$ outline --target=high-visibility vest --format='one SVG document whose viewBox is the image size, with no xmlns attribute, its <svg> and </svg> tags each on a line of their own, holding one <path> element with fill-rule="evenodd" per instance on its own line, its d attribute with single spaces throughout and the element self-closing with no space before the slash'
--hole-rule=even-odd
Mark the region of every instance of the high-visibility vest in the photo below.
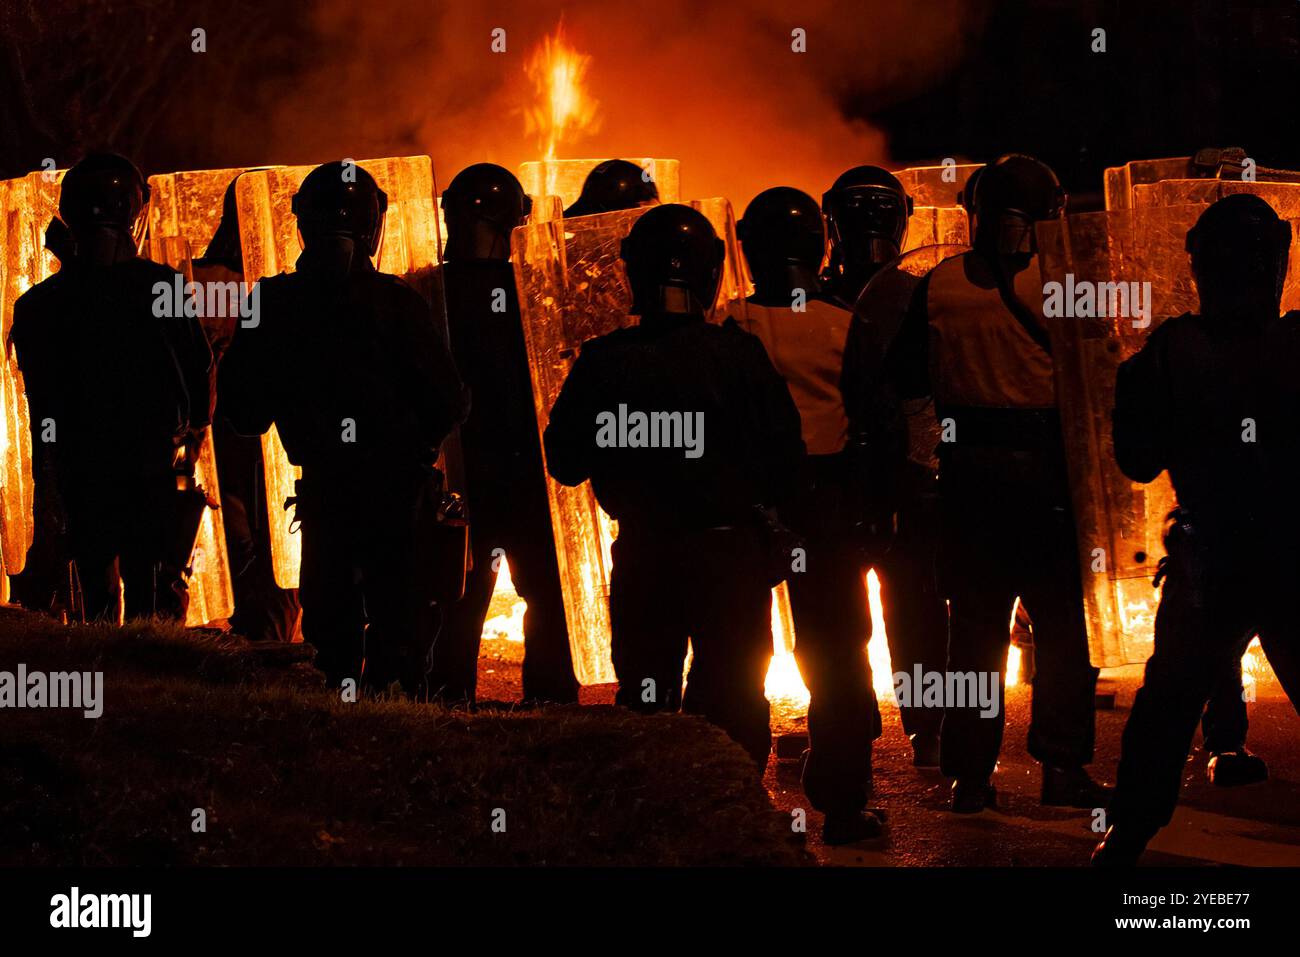
<svg viewBox="0 0 1300 957">
<path fill-rule="evenodd" d="M 737 309 L 742 328 L 760 338 L 777 371 L 785 380 L 800 414 L 802 436 L 809 455 L 827 455 L 842 451 L 848 441 L 849 423 L 840 386 L 845 350 L 852 312 L 819 299 L 810 299 L 802 312 L 789 307 L 762 306 L 747 301 L 742 312 Z"/>
<path fill-rule="evenodd" d="M 973 252 L 943 261 L 929 274 L 927 300 L 930 378 L 937 407 L 1044 409 L 1056 407 L 1052 359 L 1008 308 L 986 266 Z M 1042 326 L 1043 291 L 1036 261 L 1014 276 L 1015 293 Z M 989 278 L 978 285 L 965 275 L 968 262 L 977 276 Z"/>
</svg>

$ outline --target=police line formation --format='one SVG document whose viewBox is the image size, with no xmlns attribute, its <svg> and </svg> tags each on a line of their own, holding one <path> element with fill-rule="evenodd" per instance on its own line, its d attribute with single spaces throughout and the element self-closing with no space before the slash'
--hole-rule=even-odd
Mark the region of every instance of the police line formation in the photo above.
<svg viewBox="0 0 1300 957">
<path fill-rule="evenodd" d="M 1089 661 L 1073 515 L 1035 256 L 1035 223 L 1059 216 L 1066 198 L 1052 170 L 1015 153 L 985 166 L 967 187 L 973 245 L 925 274 L 891 336 L 852 312 L 869 279 L 900 252 L 913 202 L 897 178 L 878 166 L 849 169 L 817 201 L 792 187 L 765 190 L 746 208 L 737 228 L 754 286 L 739 321 L 711 322 L 725 250 L 706 217 L 685 205 L 659 204 L 655 184 L 629 161 L 600 163 L 566 217 L 648 206 L 621 244 L 636 322 L 584 344 L 539 436 L 511 257 L 511 231 L 530 216 L 530 200 L 507 169 L 480 163 L 458 174 L 441 197 L 448 233 L 441 273 L 448 323 L 409 285 L 374 268 L 388 200 L 366 170 L 332 162 L 310 172 L 292 201 L 303 248 L 294 270 L 259 282 L 259 322 L 154 316 L 155 284 L 173 284 L 176 271 L 136 255 L 150 186 L 127 158 L 95 152 L 67 172 L 47 241 L 63 267 L 16 302 L 11 337 L 35 423 L 57 422 L 57 442 L 35 441 L 39 549 L 62 556 L 17 576 L 14 595 L 31 607 L 50 607 L 51 567 L 75 574 L 80 618 L 116 620 L 120 573 L 128 616 L 184 617 L 186 566 L 205 499 L 192 480 L 203 430 L 212 428 L 236 598 L 233 628 L 253 638 L 289 640 L 298 620 L 329 685 L 401 690 L 423 700 L 473 704 L 478 644 L 503 551 L 525 602 L 524 698 L 531 703 L 577 701 L 544 473 L 567 486 L 590 481 L 599 504 L 617 523 L 609 601 L 618 703 L 640 713 L 682 709 L 718 724 L 763 766 L 771 748 L 764 678 L 772 652 L 770 588 L 788 580 L 800 671 L 811 695 L 802 783 L 832 845 L 879 836 L 884 812 L 870 806 L 872 742 L 882 731 L 865 649 L 871 628 L 862 575 L 877 568 L 895 671 L 1001 675 L 1016 596 L 1031 617 L 1036 658 L 1028 750 L 1041 763 L 1043 804 L 1107 810 L 1109 830 L 1092 857 L 1096 865 L 1132 865 L 1172 814 L 1195 727 L 1203 719 L 1211 776 L 1225 786 L 1264 779 L 1265 762 L 1247 750 L 1239 657 L 1256 633 L 1293 703 L 1300 689 L 1294 617 L 1286 604 L 1296 576 L 1296 509 L 1288 507 L 1300 448 L 1300 321 L 1279 311 L 1291 230 L 1260 197 L 1234 194 L 1209 206 L 1186 238 L 1201 309 L 1162 323 L 1119 372 L 1112 428 L 1118 466 L 1137 483 L 1169 471 L 1179 502 L 1168 527 L 1154 653 L 1127 723 L 1114 793 L 1092 781 L 1096 671 Z M 916 763 L 953 777 L 952 812 L 973 813 L 994 805 L 993 774 L 1005 725 L 999 683 L 995 708 L 899 702 Z M 257 437 L 274 424 L 301 477 L 293 501 L 302 536 L 301 589 L 279 589 L 271 573 Z M 468 575 L 459 556 L 452 590 L 439 583 L 450 497 L 435 460 L 451 432 L 459 430 L 472 534 Z M 243 278 L 233 182 L 214 239 L 193 266 L 196 281 Z M 908 409 L 929 403 L 960 439 L 909 456 Z M 649 417 L 682 441 L 632 441 Z M 1240 424 L 1258 422 L 1258 440 L 1243 443 Z"/>
</svg>

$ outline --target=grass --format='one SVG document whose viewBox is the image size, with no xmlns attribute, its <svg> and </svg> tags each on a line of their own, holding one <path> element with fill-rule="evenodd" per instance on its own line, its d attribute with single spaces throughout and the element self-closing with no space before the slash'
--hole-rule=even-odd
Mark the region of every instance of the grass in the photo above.
<svg viewBox="0 0 1300 957">
<path fill-rule="evenodd" d="M 320 688 L 319 676 L 291 645 L 259 650 L 236 636 L 189 632 L 173 626 L 70 627 L 7 607 L 0 610 L 0 669 L 104 671 L 104 713 L 91 721 L 78 710 L 2 710 L 0 721 L 0 865 L 596 865 L 801 864 L 809 859 L 771 804 L 745 754 L 720 731 L 697 719 L 676 715 L 643 718 L 609 706 L 468 714 L 395 700 L 370 700 L 348 705 Z M 206 813 L 206 831 L 194 831 L 195 808 Z M 492 829 L 496 808 L 504 812 L 505 832 Z"/>
</svg>

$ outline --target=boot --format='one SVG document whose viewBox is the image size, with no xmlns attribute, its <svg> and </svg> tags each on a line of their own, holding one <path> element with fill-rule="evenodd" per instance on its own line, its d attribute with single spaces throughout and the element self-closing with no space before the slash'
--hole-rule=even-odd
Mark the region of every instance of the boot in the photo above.
<svg viewBox="0 0 1300 957">
<path fill-rule="evenodd" d="M 1107 789 L 1092 780 L 1083 766 L 1064 768 L 1043 764 L 1041 800 L 1042 805 L 1081 808 L 1103 807 L 1108 803 L 1109 794 Z"/>
<path fill-rule="evenodd" d="M 952 800 L 951 809 L 954 813 L 965 814 L 977 813 L 989 808 L 996 808 L 996 789 L 987 779 L 957 778 L 952 787 Z"/>
<path fill-rule="evenodd" d="M 1268 775 L 1267 765 L 1262 759 L 1242 746 L 1236 750 L 1212 753 L 1208 763 L 1206 772 L 1208 781 L 1217 787 L 1234 787 L 1267 781 Z"/>
</svg>

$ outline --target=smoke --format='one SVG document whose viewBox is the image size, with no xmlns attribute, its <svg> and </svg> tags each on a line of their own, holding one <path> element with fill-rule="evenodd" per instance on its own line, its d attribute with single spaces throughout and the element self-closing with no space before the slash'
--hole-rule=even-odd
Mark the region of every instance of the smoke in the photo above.
<svg viewBox="0 0 1300 957">
<path fill-rule="evenodd" d="M 927 90 L 958 65 L 972 23 L 967 0 L 935 0 L 918 9 L 913 0 L 875 0 L 871 3 L 675 0 L 627 4 L 581 0 L 563 8 L 568 42 L 591 57 L 587 87 L 600 104 L 600 132 L 560 144 L 560 157 L 656 156 L 680 159 L 684 196 L 726 195 L 740 209 L 757 192 L 772 185 L 793 185 L 818 197 L 839 172 L 858 164 L 888 159 L 887 135 L 845 109 L 891 106 Z M 559 11 L 528 2 L 453 4 L 428 10 L 402 0 L 322 0 L 312 13 L 310 66 L 278 90 L 256 162 L 304 162 L 424 151 L 433 157 L 440 184 L 472 162 L 489 161 L 511 168 L 542 153 L 535 137 L 525 133 L 525 111 L 536 95 L 523 70 L 528 55 L 559 22 Z M 504 29 L 506 52 L 492 52 L 493 30 Z M 799 29 L 807 52 L 794 52 Z"/>
</svg>

